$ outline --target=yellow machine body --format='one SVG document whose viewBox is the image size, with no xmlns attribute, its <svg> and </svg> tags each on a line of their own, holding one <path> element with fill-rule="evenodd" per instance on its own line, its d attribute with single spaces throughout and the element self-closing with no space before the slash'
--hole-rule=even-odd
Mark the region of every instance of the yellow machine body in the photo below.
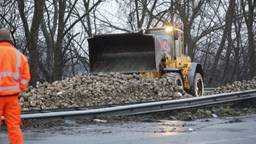
<svg viewBox="0 0 256 144">
<path fill-rule="evenodd" d="M 191 65 L 191 61 L 190 57 L 182 55 L 181 57 L 177 57 L 177 58 L 173 60 L 170 58 L 166 59 L 165 61 L 161 62 L 161 65 L 165 65 L 167 68 L 171 68 L 180 70 L 181 75 L 183 80 L 183 84 L 185 89 L 190 89 L 191 87 L 189 81 L 188 75 Z M 163 74 L 162 72 L 158 71 L 156 72 L 143 72 L 143 75 L 148 78 L 160 78 Z"/>
<path fill-rule="evenodd" d="M 191 68 L 191 58 L 188 56 L 184 55 L 185 51 L 184 46 L 184 35 L 182 31 L 178 29 L 174 28 L 172 31 L 168 32 L 166 32 L 162 29 L 150 29 L 145 32 L 148 33 L 152 33 L 159 32 L 159 31 L 173 36 L 176 35 L 176 40 L 174 39 L 172 40 L 173 44 L 173 47 L 179 55 L 175 55 L 171 56 L 171 54 L 167 53 L 168 52 L 164 53 L 164 58 L 161 62 L 160 64 L 161 66 L 166 68 L 179 70 L 181 74 L 183 80 L 183 84 L 185 89 L 190 89 L 191 87 L 190 85 L 188 76 L 190 68 Z M 160 71 L 156 72 L 145 72 L 142 74 L 146 77 L 151 78 L 160 78 L 164 73 Z"/>
</svg>

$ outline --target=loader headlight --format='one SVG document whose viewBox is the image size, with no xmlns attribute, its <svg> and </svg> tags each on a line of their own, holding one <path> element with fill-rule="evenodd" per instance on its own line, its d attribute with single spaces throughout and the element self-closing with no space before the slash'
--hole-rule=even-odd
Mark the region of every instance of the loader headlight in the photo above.
<svg viewBox="0 0 256 144">
<path fill-rule="evenodd" d="M 167 26 L 166 25 L 165 30 L 167 33 L 171 33 L 173 31 L 173 27 L 171 26 Z"/>
</svg>

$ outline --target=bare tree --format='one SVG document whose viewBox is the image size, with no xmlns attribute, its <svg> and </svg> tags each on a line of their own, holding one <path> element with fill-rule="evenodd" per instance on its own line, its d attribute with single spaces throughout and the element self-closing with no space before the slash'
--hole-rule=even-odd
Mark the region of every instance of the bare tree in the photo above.
<svg viewBox="0 0 256 144">
<path fill-rule="evenodd" d="M 42 71 L 43 70 L 48 81 L 53 81 L 62 79 L 63 75 L 63 70 L 66 65 L 69 61 L 74 62 L 72 58 L 77 59 L 76 53 L 70 53 L 70 50 L 74 50 L 72 47 L 74 43 L 75 38 L 81 33 L 79 32 L 72 31 L 78 23 L 82 21 L 86 18 L 88 23 L 84 27 L 88 35 L 92 35 L 92 27 L 90 21 L 90 12 L 99 5 L 103 1 L 99 0 L 91 5 L 90 0 L 86 1 L 84 0 L 84 5 L 86 9 L 81 15 L 77 10 L 78 0 L 71 0 L 69 1 L 59 0 L 57 1 L 51 1 L 45 5 L 46 12 L 44 20 L 41 26 L 43 32 L 43 36 L 44 36 L 47 43 L 47 59 L 48 67 L 41 67 Z M 70 58 L 70 55 L 72 55 L 75 57 Z M 53 11 L 53 13 L 50 12 Z"/>
<path fill-rule="evenodd" d="M 212 66 L 210 75 L 208 76 L 210 77 L 209 82 L 210 84 L 212 81 L 214 77 L 215 79 L 215 73 L 217 69 L 217 66 L 219 62 L 221 54 L 225 46 L 226 38 L 227 40 L 228 33 L 230 33 L 232 29 L 232 24 L 233 16 L 235 8 L 235 2 L 234 0 L 230 0 L 229 3 L 228 9 L 226 14 L 225 21 L 225 27 L 222 37 L 219 47 L 215 56 L 214 62 Z"/>
<path fill-rule="evenodd" d="M 50 82 L 62 79 L 63 76 L 74 75 L 82 68 L 86 71 L 88 70 L 88 48 L 87 39 L 95 34 L 110 33 L 114 31 L 134 32 L 144 28 L 158 27 L 168 22 L 183 29 L 185 34 L 185 44 L 188 49 L 188 53 L 194 61 L 201 62 L 207 75 L 208 84 L 226 83 L 235 80 L 250 78 L 256 74 L 256 65 L 255 30 L 256 0 L 221 0 L 217 1 L 197 0 L 183 0 L 179 1 L 171 0 L 168 1 L 164 0 L 110 0 L 107 2 L 114 2 L 119 5 L 118 13 L 106 13 L 102 10 L 104 5 L 103 0 L 20 0 L 4 0 L 0 2 L 0 21 L 1 27 L 7 27 L 11 29 L 15 45 L 22 49 L 28 47 L 25 51 L 29 58 L 32 77 L 31 83 L 35 85 L 38 80 L 42 79 Z M 26 43 L 22 42 L 24 38 Z M 215 77 L 218 72 L 218 78 Z"/>
<path fill-rule="evenodd" d="M 256 50 L 254 42 L 254 35 L 253 26 L 255 17 L 255 13 L 254 12 L 256 8 L 256 0 L 241 0 L 241 2 L 243 13 L 245 20 L 246 26 L 247 24 L 248 40 L 248 54 L 249 72 L 249 77 L 255 76 L 256 74 Z M 248 6 L 248 11 L 246 11 L 246 6 Z"/>
<path fill-rule="evenodd" d="M 191 32 L 192 28 L 193 23 L 194 25 L 194 20 L 200 15 L 201 9 L 205 2 L 205 0 L 194 1 L 186 0 L 182 0 L 175 3 L 175 6 L 180 17 L 183 23 L 184 27 L 184 31 L 185 47 L 188 46 L 188 53 L 194 60 L 194 51 L 195 47 L 192 36 Z"/>
<path fill-rule="evenodd" d="M 16 3 L 15 1 L 11 1 L 5 0 L 0 2 L 1 9 L 0 10 L 0 23 L 1 27 L 3 27 L 7 28 L 11 30 L 11 35 L 13 40 L 13 44 L 16 46 L 18 46 L 17 40 L 19 37 L 18 33 L 16 33 L 17 28 L 18 30 L 19 24 L 19 17 L 17 12 L 16 11 Z"/>
<path fill-rule="evenodd" d="M 26 38 L 28 50 L 29 50 L 30 67 L 31 71 L 31 78 L 32 76 L 31 83 L 33 85 L 35 85 L 38 80 L 39 76 L 38 77 L 38 72 L 39 66 L 38 68 L 39 60 L 39 55 L 37 47 L 38 47 L 38 38 L 40 25 L 43 18 L 44 9 L 44 5 L 45 1 L 43 0 L 37 1 L 39 0 L 34 0 L 34 9 L 33 16 L 31 24 L 31 25 L 29 28 L 28 20 L 24 10 L 25 10 L 25 1 L 23 0 L 18 0 L 18 6 L 20 15 L 22 20 Z"/>
</svg>

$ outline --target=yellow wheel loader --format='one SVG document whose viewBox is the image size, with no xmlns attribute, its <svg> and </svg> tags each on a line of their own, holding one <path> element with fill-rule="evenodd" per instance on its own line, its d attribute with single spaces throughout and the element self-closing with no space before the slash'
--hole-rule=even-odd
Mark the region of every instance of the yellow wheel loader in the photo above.
<svg viewBox="0 0 256 144">
<path fill-rule="evenodd" d="M 142 73 L 145 77 L 154 78 L 167 77 L 171 77 L 178 86 L 183 87 L 185 91 L 194 95 L 195 96 L 199 96 L 203 95 L 204 89 L 203 74 L 203 70 L 200 64 L 191 62 L 190 57 L 185 55 L 184 40 L 184 36 L 183 31 L 177 28 L 170 26 L 159 28 L 147 29 L 137 33 L 108 34 L 102 35 L 97 35 L 93 37 L 88 39 L 89 47 L 89 56 L 90 70 L 92 73 L 107 72 L 132 73 Z"/>
</svg>

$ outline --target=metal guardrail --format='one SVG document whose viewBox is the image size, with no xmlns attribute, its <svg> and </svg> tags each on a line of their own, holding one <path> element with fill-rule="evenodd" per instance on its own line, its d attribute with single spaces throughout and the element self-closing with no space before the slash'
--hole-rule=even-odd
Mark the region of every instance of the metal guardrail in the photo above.
<svg viewBox="0 0 256 144">
<path fill-rule="evenodd" d="M 229 93 L 218 94 L 209 96 L 205 96 L 190 98 L 175 100 L 168 100 L 164 101 L 152 102 L 136 104 L 130 104 L 118 106 L 102 108 L 95 109 L 75 110 L 70 111 L 50 112 L 40 113 L 22 114 L 22 119 L 35 119 L 40 118 L 61 117 L 73 116 L 84 115 L 88 116 L 99 115 L 119 115 L 117 116 L 126 115 L 132 115 L 143 114 L 162 111 L 173 110 L 189 108 L 195 107 L 212 105 L 217 104 L 244 100 L 249 99 L 256 98 L 256 89 L 254 90 L 249 90 L 237 92 Z"/>
</svg>

